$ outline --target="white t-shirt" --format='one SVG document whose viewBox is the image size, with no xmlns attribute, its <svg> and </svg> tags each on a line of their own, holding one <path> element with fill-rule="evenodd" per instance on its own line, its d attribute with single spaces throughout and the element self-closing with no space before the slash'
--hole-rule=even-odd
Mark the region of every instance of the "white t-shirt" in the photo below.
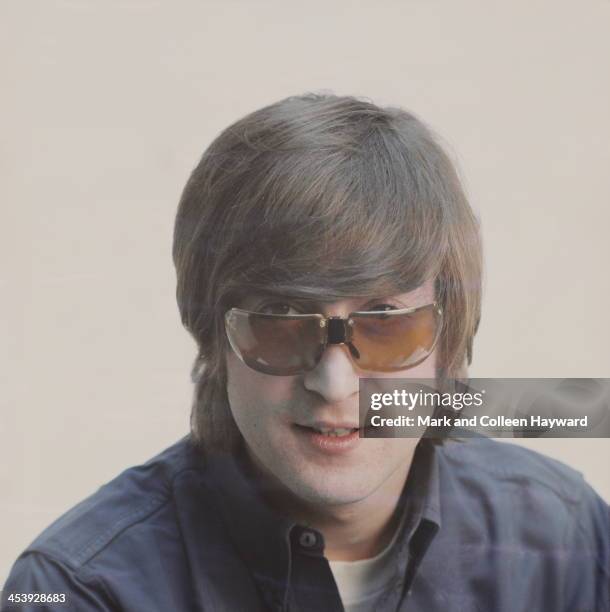
<svg viewBox="0 0 610 612">
<path fill-rule="evenodd" d="M 392 556 L 391 552 L 397 541 L 398 535 L 402 528 L 399 524 L 390 543 L 376 557 L 354 561 L 328 561 L 346 612 L 370 612 L 374 610 L 375 601 L 388 587 L 395 575 L 396 567 L 392 562 Z"/>
</svg>

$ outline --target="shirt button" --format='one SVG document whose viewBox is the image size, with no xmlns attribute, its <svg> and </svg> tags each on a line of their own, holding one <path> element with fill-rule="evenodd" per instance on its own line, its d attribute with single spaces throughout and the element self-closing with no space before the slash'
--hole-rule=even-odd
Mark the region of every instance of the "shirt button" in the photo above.
<svg viewBox="0 0 610 612">
<path fill-rule="evenodd" d="M 316 536 L 313 532 L 309 531 L 303 531 L 299 538 L 299 544 L 305 548 L 310 548 L 316 545 L 317 540 Z"/>
</svg>

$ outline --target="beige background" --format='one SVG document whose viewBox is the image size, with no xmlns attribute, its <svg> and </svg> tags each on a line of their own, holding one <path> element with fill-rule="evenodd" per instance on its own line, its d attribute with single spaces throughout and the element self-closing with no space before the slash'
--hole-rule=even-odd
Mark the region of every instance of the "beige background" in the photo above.
<svg viewBox="0 0 610 612">
<path fill-rule="evenodd" d="M 251 110 L 291 94 L 320 89 L 371 97 L 376 103 L 401 105 L 417 113 L 444 136 L 464 175 L 467 189 L 482 220 L 486 250 L 486 287 L 483 316 L 472 369 L 473 376 L 608 377 L 610 342 L 608 260 L 610 136 L 610 1 L 431 1 L 328 2 L 231 1 L 213 2 L 5 0 L 0 3 L 1 120 L 0 245 L 0 429 L 0 583 L 20 550 L 51 520 L 126 467 L 148 458 L 187 432 L 191 390 L 188 374 L 195 347 L 180 325 L 174 298 L 174 275 L 170 256 L 172 223 L 180 190 L 199 155 L 219 130 Z M 528 444 L 579 468 L 606 499 L 610 499 L 609 441 L 548 440 Z"/>
</svg>

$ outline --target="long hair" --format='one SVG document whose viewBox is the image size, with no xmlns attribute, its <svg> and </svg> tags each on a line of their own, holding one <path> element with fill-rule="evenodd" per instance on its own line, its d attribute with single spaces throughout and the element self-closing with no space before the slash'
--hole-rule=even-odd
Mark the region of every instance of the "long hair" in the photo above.
<svg viewBox="0 0 610 612">
<path fill-rule="evenodd" d="M 390 295 L 409 291 L 434 278 L 437 300 L 443 308 L 444 318 L 438 348 L 437 377 L 461 377 L 472 358 L 472 342 L 480 319 L 482 256 L 478 223 L 468 203 L 455 168 L 432 131 L 412 114 L 399 108 L 381 108 L 363 99 L 321 93 L 290 97 L 249 114 L 224 130 L 210 145 L 189 178 L 181 197 L 175 223 L 173 257 L 177 273 L 177 299 L 182 321 L 197 343 L 198 353 L 191 373 L 195 386 L 191 423 L 193 437 L 206 449 L 234 450 L 240 436 L 228 405 L 225 357 L 229 348 L 224 329 L 223 314 L 251 292 L 330 302 L 346 298 Z"/>
</svg>

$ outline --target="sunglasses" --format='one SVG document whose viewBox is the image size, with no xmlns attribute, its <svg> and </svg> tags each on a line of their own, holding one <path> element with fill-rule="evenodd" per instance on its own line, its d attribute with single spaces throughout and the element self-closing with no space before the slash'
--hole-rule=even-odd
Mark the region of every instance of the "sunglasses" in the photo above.
<svg viewBox="0 0 610 612">
<path fill-rule="evenodd" d="M 225 313 L 225 328 L 230 345 L 241 361 L 254 370 L 267 374 L 279 376 L 295 375 L 315 369 L 328 345 L 345 344 L 354 363 L 363 371 L 376 372 L 393 372 L 411 368 L 422 362 L 432 353 L 440 334 L 442 319 L 442 309 L 434 302 L 423 306 L 387 311 L 365 311 L 353 312 L 346 318 L 332 316 L 327 318 L 320 314 L 300 314 L 288 315 L 254 312 L 233 307 Z"/>
</svg>

